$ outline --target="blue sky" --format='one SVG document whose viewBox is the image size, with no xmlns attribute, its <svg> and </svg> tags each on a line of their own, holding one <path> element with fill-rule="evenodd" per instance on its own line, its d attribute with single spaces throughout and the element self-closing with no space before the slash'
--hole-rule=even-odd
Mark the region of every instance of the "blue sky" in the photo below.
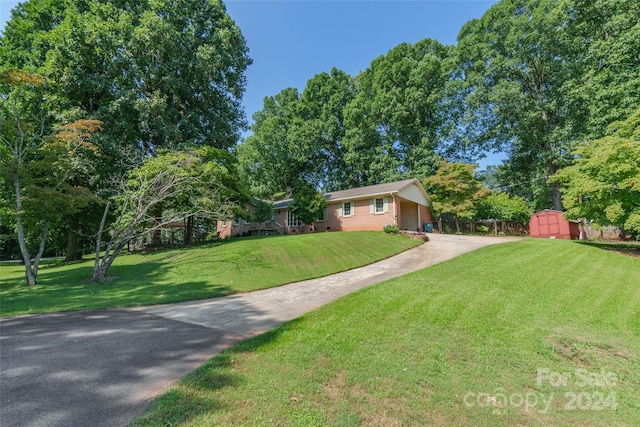
<svg viewBox="0 0 640 427">
<path fill-rule="evenodd" d="M 374 58 L 384 54 L 402 42 L 414 43 L 428 37 L 446 44 L 455 44 L 457 36 L 463 24 L 471 19 L 480 17 L 497 1 L 477 0 L 451 0 L 377 1 L 367 0 L 337 1 L 327 0 L 321 1 L 227 0 L 226 4 L 228 13 L 240 27 L 247 41 L 253 63 L 247 71 L 247 88 L 242 102 L 250 123 L 253 113 L 261 109 L 264 97 L 274 95 L 287 87 L 304 88 L 308 80 L 318 73 L 330 71 L 334 66 L 354 76 L 366 69 Z M 0 27 L 4 29 L 4 25 L 17 1 L 0 0 Z M 481 166 L 500 163 L 499 156 L 490 155 L 480 162 Z"/>
</svg>

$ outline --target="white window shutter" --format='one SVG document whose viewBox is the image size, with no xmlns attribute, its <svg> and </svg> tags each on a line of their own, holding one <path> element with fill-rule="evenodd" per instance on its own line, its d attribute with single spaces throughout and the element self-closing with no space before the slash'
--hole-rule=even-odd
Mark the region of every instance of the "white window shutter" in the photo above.
<svg viewBox="0 0 640 427">
<path fill-rule="evenodd" d="M 383 200 L 383 211 L 384 213 L 388 213 L 389 211 L 388 201 L 388 197 L 384 197 Z"/>
<path fill-rule="evenodd" d="M 370 214 L 374 214 L 376 210 L 375 202 L 375 198 L 371 198 L 373 199 L 370 199 Z"/>
<path fill-rule="evenodd" d="M 343 205 L 344 207 L 343 203 L 340 203 L 339 206 L 338 212 L 338 216 L 341 217 L 343 216 Z"/>
</svg>

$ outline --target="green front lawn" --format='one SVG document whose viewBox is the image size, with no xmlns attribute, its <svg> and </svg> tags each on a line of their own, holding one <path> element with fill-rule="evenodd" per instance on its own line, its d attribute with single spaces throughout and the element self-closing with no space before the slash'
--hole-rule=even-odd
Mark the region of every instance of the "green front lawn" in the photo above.
<svg viewBox="0 0 640 427">
<path fill-rule="evenodd" d="M 640 425 L 640 258 L 566 241 L 530 239 L 487 247 L 409 275 L 361 290 L 221 353 L 169 390 L 133 425 L 245 426 L 406 425 L 511 425 L 543 426 Z"/>
<path fill-rule="evenodd" d="M 29 289 L 24 278 L 24 267 L 17 264 L 1 264 L 0 269 L 0 315 L 26 314 L 159 304 L 215 297 L 267 288 L 287 283 L 319 277 L 365 265 L 385 258 L 417 245 L 416 241 L 379 232 L 353 232 L 349 233 L 324 233 L 277 237 L 236 239 L 191 248 L 168 250 L 145 254 L 133 254 L 120 256 L 108 272 L 114 279 L 101 283 L 91 282 L 93 262 L 88 259 L 81 263 L 41 268 L 36 286 Z"/>
</svg>

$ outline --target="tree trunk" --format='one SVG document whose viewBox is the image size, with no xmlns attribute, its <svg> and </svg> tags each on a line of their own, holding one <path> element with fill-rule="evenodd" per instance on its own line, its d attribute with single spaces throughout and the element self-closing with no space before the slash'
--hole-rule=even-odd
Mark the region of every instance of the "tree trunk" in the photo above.
<svg viewBox="0 0 640 427">
<path fill-rule="evenodd" d="M 460 222 L 458 217 L 456 215 L 455 217 L 455 222 L 456 228 L 456 232 L 460 233 Z"/>
<path fill-rule="evenodd" d="M 77 261 L 82 259 L 82 253 L 79 248 L 79 237 L 82 231 L 81 225 L 78 222 L 77 217 L 70 217 L 69 220 L 69 226 L 67 232 L 67 242 L 65 256 L 65 262 Z"/>
<path fill-rule="evenodd" d="M 561 199 L 561 195 L 558 182 L 553 182 L 552 185 L 553 205 L 553 209 L 558 211 L 562 211 L 563 209 L 562 201 Z"/>
<path fill-rule="evenodd" d="M 93 275 L 93 280 L 99 282 L 104 281 L 107 277 L 107 272 L 110 267 L 121 251 L 130 241 L 134 235 L 133 231 L 126 232 L 126 235 L 115 243 L 111 241 L 107 243 L 103 257 L 100 256 L 101 250 L 101 238 L 111 204 L 109 200 L 105 207 L 97 235 L 96 240 L 96 248 Z"/>
<path fill-rule="evenodd" d="M 28 286 L 34 286 L 36 283 L 36 277 L 33 273 L 31 265 L 31 257 L 26 244 L 26 238 L 21 217 L 22 206 L 21 201 L 21 194 L 19 178 L 17 171 L 13 175 L 13 179 L 16 201 L 16 223 L 17 227 L 18 241 L 25 267 L 25 275 Z"/>
<path fill-rule="evenodd" d="M 561 196 L 559 188 L 559 183 L 555 181 L 551 183 L 552 197 L 552 209 L 562 211 L 562 205 Z M 558 170 L 558 168 L 556 164 L 556 160 L 551 156 L 548 160 L 549 176 L 554 176 Z M 549 142 L 545 142 L 543 146 L 546 151 L 551 155 L 552 150 L 551 146 Z M 547 117 L 545 112 L 543 110 L 543 120 L 547 123 Z"/>
<path fill-rule="evenodd" d="M 551 143 L 547 139 L 542 145 L 543 149 L 547 152 L 549 156 L 548 161 L 549 172 L 549 176 L 555 175 L 558 169 L 556 161 L 553 157 Z M 562 204 L 560 192 L 559 187 L 558 181 L 551 183 L 552 197 L 552 209 L 562 211 Z M 545 126 L 548 130 L 548 116 L 547 112 L 543 110 L 541 113 L 541 117 L 545 124 Z"/>
<path fill-rule="evenodd" d="M 156 247 L 161 246 L 162 243 L 161 238 L 161 229 L 156 226 L 162 223 L 162 215 L 163 209 L 161 204 L 157 204 L 153 209 L 151 213 L 154 217 L 154 229 L 150 235 L 150 239 L 149 246 Z"/>
<path fill-rule="evenodd" d="M 185 225 L 185 229 L 184 244 L 188 246 L 192 244 L 193 242 L 193 237 L 194 217 L 191 215 L 186 218 Z"/>
<path fill-rule="evenodd" d="M 106 272 L 107 268 L 105 268 L 105 265 L 101 265 L 96 269 L 94 269 L 93 280 L 97 282 L 101 282 L 105 280 L 106 276 Z"/>
<path fill-rule="evenodd" d="M 43 255 L 46 242 L 47 232 L 48 234 L 49 223 L 45 223 L 44 227 L 41 234 L 39 248 L 36 256 L 31 267 L 32 269 L 32 273 L 34 280 L 34 285 L 37 278 L 39 263 Z"/>
<path fill-rule="evenodd" d="M 33 275 L 31 267 L 31 257 L 26 246 L 25 236 L 24 232 L 24 228 L 21 219 L 20 214 L 18 214 L 16 219 L 17 221 L 17 227 L 18 241 L 25 267 L 25 275 L 27 282 L 28 286 L 34 286 L 36 283 L 36 279 Z"/>
<path fill-rule="evenodd" d="M 93 280 L 97 282 L 103 282 L 107 277 L 107 272 L 110 267 L 117 256 L 119 250 L 117 250 L 107 256 L 106 254 L 101 263 L 94 269 Z"/>
<path fill-rule="evenodd" d="M 101 237 L 103 233 L 108 213 L 111 205 L 111 201 L 108 201 L 106 204 L 96 237 L 96 244 L 94 265 L 93 274 L 93 280 L 98 281 L 103 281 L 107 270 L 104 269 L 100 262 Z"/>
</svg>

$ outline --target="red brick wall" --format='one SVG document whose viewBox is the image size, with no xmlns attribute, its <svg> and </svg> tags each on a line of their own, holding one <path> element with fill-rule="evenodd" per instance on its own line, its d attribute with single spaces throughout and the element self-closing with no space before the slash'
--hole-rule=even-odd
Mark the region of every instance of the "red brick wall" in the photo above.
<svg viewBox="0 0 640 427">
<path fill-rule="evenodd" d="M 234 220 L 230 220 L 226 221 L 218 220 L 216 227 L 219 238 L 225 239 L 229 237 L 242 235 L 250 230 L 250 226 L 242 221 L 239 223 L 234 223 Z M 244 210 L 249 213 L 253 213 L 256 207 L 250 204 L 245 204 Z"/>
<path fill-rule="evenodd" d="M 432 221 L 431 213 L 430 209 L 426 206 L 420 205 L 421 212 L 420 213 L 422 222 L 425 223 L 431 223 Z"/>
<path fill-rule="evenodd" d="M 226 225 L 222 225 L 225 223 L 219 220 L 217 222 L 217 226 L 218 238 L 225 239 L 229 237 L 241 236 L 249 232 L 250 228 L 249 224 L 241 223 L 242 224 L 234 223 L 232 220 L 226 221 Z"/>
<path fill-rule="evenodd" d="M 327 220 L 315 222 L 312 227 L 307 226 L 305 232 L 346 231 L 382 231 L 385 225 L 392 225 L 400 222 L 401 214 L 401 205 L 399 196 L 395 198 L 395 204 L 393 197 L 388 197 L 388 212 L 384 213 L 370 213 L 370 199 L 357 200 L 352 201 L 354 214 L 352 216 L 344 217 L 339 217 L 340 203 L 332 203 L 327 206 Z M 276 212 L 276 221 L 285 228 L 287 233 L 292 234 L 298 234 L 304 231 L 304 225 L 288 228 L 286 226 L 286 209 L 281 209 Z M 231 227 L 232 221 L 228 221 L 226 227 L 222 227 L 221 221 L 218 221 L 218 230 L 221 238 L 227 238 L 231 233 Z M 420 219 L 421 223 L 431 222 L 430 210 L 425 206 L 420 205 Z M 409 209 L 416 209 L 415 204 L 411 203 Z M 394 221 L 394 208 L 397 221 Z"/>
<path fill-rule="evenodd" d="M 389 197 L 389 212 L 385 213 L 380 213 L 374 214 L 370 213 L 370 199 L 352 201 L 355 205 L 354 214 L 351 216 L 344 216 L 339 218 L 341 231 L 382 231 L 384 226 L 394 224 L 393 213 L 393 201 Z M 330 212 L 332 209 L 335 213 L 336 223 L 336 227 L 338 227 L 337 220 L 338 220 L 339 204 L 330 205 Z"/>
<path fill-rule="evenodd" d="M 219 238 L 225 239 L 231 236 L 232 230 L 232 221 L 222 221 L 218 220 L 217 223 L 217 230 Z"/>
</svg>

